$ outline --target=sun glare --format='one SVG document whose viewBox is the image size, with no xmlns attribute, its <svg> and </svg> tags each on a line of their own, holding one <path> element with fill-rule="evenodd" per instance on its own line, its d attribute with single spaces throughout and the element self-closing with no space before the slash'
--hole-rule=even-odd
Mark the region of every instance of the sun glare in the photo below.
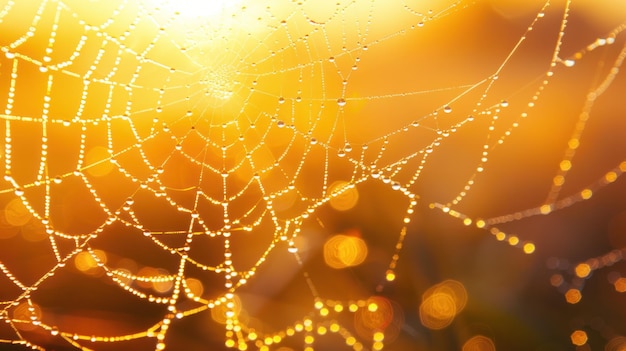
<svg viewBox="0 0 626 351">
<path fill-rule="evenodd" d="M 217 20 L 224 16 L 228 15 L 228 10 L 238 6 L 243 2 L 240 0 L 213 0 L 209 1 L 199 0 L 183 0 L 179 1 L 169 0 L 144 0 L 146 4 L 165 8 L 186 18 L 204 20 Z"/>
</svg>

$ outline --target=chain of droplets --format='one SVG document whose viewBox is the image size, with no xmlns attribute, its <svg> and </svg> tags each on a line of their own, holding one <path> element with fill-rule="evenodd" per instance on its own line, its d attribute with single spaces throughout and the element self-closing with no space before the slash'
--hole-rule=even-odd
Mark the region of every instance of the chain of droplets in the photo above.
<svg viewBox="0 0 626 351">
<path fill-rule="evenodd" d="M 577 202 L 590 199 L 595 192 L 605 186 L 614 182 L 626 172 L 626 160 L 625 160 L 579 192 L 561 199 L 558 196 L 567 174 L 571 167 L 575 152 L 580 143 L 580 139 L 587 121 L 590 117 L 594 102 L 608 89 L 616 77 L 626 57 L 626 44 L 609 69 L 604 79 L 588 92 L 575 129 L 568 141 L 568 147 L 562 160 L 559 165 L 559 171 L 553 179 L 553 184 L 545 205 L 513 214 L 514 218 L 523 218 L 540 214 L 546 214 L 572 205 Z M 554 258 L 548 262 L 548 267 L 561 272 L 552 275 L 551 284 L 563 293 L 568 303 L 575 304 L 582 300 L 585 283 L 596 271 L 610 267 L 624 259 L 624 248 L 610 251 L 600 256 L 590 258 L 575 265 L 570 265 Z M 625 29 L 626 25 L 621 25 L 609 33 L 606 37 L 597 39 L 585 48 L 572 55 L 571 59 L 562 61 L 565 66 L 571 67 L 587 53 L 603 46 L 613 44 L 617 35 Z M 626 292 L 626 279 L 614 271 L 608 274 L 608 282 L 620 293 Z M 513 220 L 510 216 L 501 216 L 490 220 L 505 222 Z M 563 273 L 573 277 L 568 283 L 563 277 Z"/>
<path fill-rule="evenodd" d="M 469 216 L 452 209 L 450 205 L 456 205 L 466 194 L 478 173 L 474 173 L 462 192 L 449 204 L 431 203 L 430 208 L 438 208 L 454 217 L 461 219 L 465 225 L 475 224 L 479 228 L 488 229 L 500 241 L 506 241 L 511 245 L 521 248 L 528 253 L 533 252 L 535 248 L 533 243 L 520 240 L 516 235 L 504 233 L 494 225 L 518 220 L 535 215 L 544 215 L 573 205 L 578 202 L 590 199 L 595 191 L 617 180 L 623 173 L 626 166 L 626 160 L 607 172 L 596 181 L 590 184 L 577 193 L 558 199 L 558 195 L 568 172 L 572 166 L 571 161 L 580 143 L 580 139 L 596 99 L 609 88 L 616 77 L 625 58 L 626 52 L 626 46 L 619 53 L 609 69 L 607 74 L 597 87 L 590 90 L 572 135 L 569 139 L 564 157 L 559 164 L 559 170 L 554 179 L 548 198 L 542 205 L 508 214 L 486 219 L 479 218 L 473 219 Z M 557 44 L 550 64 L 550 68 L 540 86 L 533 95 L 531 100 L 528 104 L 528 108 L 532 108 L 549 82 L 549 78 L 554 77 L 554 69 L 558 63 L 562 63 L 565 67 L 574 67 L 575 61 L 583 58 L 583 54 L 603 46 L 613 44 L 616 36 L 624 30 L 624 25 L 619 26 L 613 30 L 604 38 L 599 38 L 574 55 L 572 59 L 562 60 L 559 56 L 559 52 L 566 25 L 562 24 Z M 497 145 L 503 144 L 505 140 L 519 124 L 519 120 L 528 117 L 528 112 L 524 111 L 510 127 L 497 141 Z M 483 158 L 476 171 L 482 172 L 487 156 L 487 150 L 491 147 L 486 143 L 484 147 Z M 508 106 L 508 102 L 504 101 L 500 104 L 503 108 Z M 543 18 L 543 8 L 536 18 Z M 562 21 L 567 21 L 567 9 Z M 493 131 L 493 122 L 488 130 Z M 496 114 L 501 111 L 496 108 Z M 528 30 L 533 30 L 531 25 Z"/>
<path fill-rule="evenodd" d="M 590 198 L 595 190 L 616 180 L 623 173 L 624 161 L 613 169 L 609 170 L 597 181 L 586 187 L 578 193 L 559 199 L 560 191 L 565 181 L 568 172 L 572 167 L 572 161 L 578 147 L 587 122 L 591 116 L 591 112 L 596 101 L 611 85 L 617 76 L 626 58 L 626 46 L 624 46 L 610 66 L 608 72 L 597 86 L 589 90 L 586 96 L 585 103 L 579 114 L 576 126 L 568 140 L 564 155 L 559 164 L 557 173 L 553 179 L 552 185 L 547 198 L 542 205 L 510 214 L 494 217 L 486 220 L 489 225 L 507 222 L 541 214 L 548 214 L 553 211 L 568 207 L 581 200 L 586 200 Z M 603 42 L 602 46 L 614 43 L 615 37 L 610 34 L 608 39 L 599 38 L 593 43 Z M 562 62 L 567 67 L 572 67 L 575 62 L 570 59 Z M 587 50 L 593 50 L 599 46 L 587 45 Z M 611 33 L 621 32 L 623 25 Z M 552 70 L 546 75 L 553 76 Z M 583 56 L 575 55 L 579 60 Z M 521 117 L 526 117 L 525 112 Z"/>
</svg>

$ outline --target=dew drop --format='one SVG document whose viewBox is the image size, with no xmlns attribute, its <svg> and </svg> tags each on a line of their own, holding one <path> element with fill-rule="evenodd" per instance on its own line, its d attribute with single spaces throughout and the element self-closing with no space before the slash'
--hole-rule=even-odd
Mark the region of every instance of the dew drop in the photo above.
<svg viewBox="0 0 626 351">
<path fill-rule="evenodd" d="M 23 196 L 24 194 L 24 190 L 21 188 L 16 188 L 15 191 L 15 195 L 18 196 Z"/>
<path fill-rule="evenodd" d="M 509 105 L 508 101 L 506 100 L 502 100 L 500 104 L 501 107 L 508 107 Z"/>
<path fill-rule="evenodd" d="M 330 57 L 328 60 L 330 61 L 328 62 L 332 62 L 330 63 L 335 62 L 335 58 L 334 57 Z"/>
<path fill-rule="evenodd" d="M 571 59 L 569 59 L 564 61 L 564 65 L 567 67 L 573 67 L 575 65 L 575 61 Z"/>
<path fill-rule="evenodd" d="M 338 99 L 337 102 L 338 106 L 343 107 L 346 105 L 346 100 L 342 98 Z"/>
<path fill-rule="evenodd" d="M 56 327 L 52 327 L 50 330 L 51 335 L 55 336 L 59 334 L 59 329 Z"/>
<path fill-rule="evenodd" d="M 277 125 L 279 128 L 283 128 L 285 126 L 285 122 L 283 121 L 279 121 L 278 120 Z"/>
<path fill-rule="evenodd" d="M 345 150 L 341 149 L 339 149 L 338 152 L 338 157 L 345 157 L 345 154 L 346 156 Z"/>
<path fill-rule="evenodd" d="M 313 145 L 317 144 L 318 140 L 315 138 L 311 138 L 310 141 L 311 144 Z"/>
<path fill-rule="evenodd" d="M 452 112 L 452 108 L 449 106 L 445 106 L 443 109 L 444 112 L 446 113 L 450 113 Z"/>
<path fill-rule="evenodd" d="M 278 102 L 280 104 L 284 104 L 285 100 L 283 97 L 279 97 Z"/>
<path fill-rule="evenodd" d="M 402 187 L 401 186 L 398 182 L 393 182 L 392 185 L 392 189 L 394 190 L 398 190 Z"/>
</svg>

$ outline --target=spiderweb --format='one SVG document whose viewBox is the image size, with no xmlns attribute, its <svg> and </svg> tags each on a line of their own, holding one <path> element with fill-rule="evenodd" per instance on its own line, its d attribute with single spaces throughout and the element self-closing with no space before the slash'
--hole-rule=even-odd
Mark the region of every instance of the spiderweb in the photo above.
<svg viewBox="0 0 626 351">
<path fill-rule="evenodd" d="M 623 6 L 572 1 L 515 3 L 470 1 L 298 1 L 181 3 L 153 0 L 89 1 L 3 1 L 0 11 L 0 101 L 4 145 L 1 150 L 0 201 L 3 207 L 0 264 L 1 343 L 36 349 L 162 349 L 181 343 L 169 330 L 200 325 L 218 342 L 206 347 L 271 350 L 347 348 L 381 350 L 407 328 L 401 306 L 387 295 L 402 289 L 402 258 L 416 255 L 403 247 L 419 231 L 413 221 L 429 214 L 481 233 L 487 233 L 522 257 L 541 249 L 542 238 L 520 229 L 538 215 L 554 216 L 590 202 L 596 193 L 616 190 L 626 169 L 622 104 L 625 15 Z M 571 305 L 583 300 L 583 289 L 594 271 L 603 271 L 623 260 L 623 232 L 612 243 L 614 247 L 590 258 L 545 244 L 552 283 Z M 446 280 L 425 289 L 418 313 L 421 324 L 432 331 L 446 328 L 465 307 L 466 289 L 458 280 Z M 258 296 L 279 295 L 292 280 L 299 295 L 283 310 Z M 494 350 L 499 340 L 478 334 L 465 342 L 462 350 Z M 575 346 L 589 348 L 586 321 L 564 334 Z M 625 339 L 598 326 L 608 351 L 626 346 Z M 618 292 L 626 291 L 626 280 L 613 270 L 607 277 Z M 596 132 L 609 154 L 584 139 Z M 590 22 L 594 10 L 603 21 Z M 581 261 L 572 265 L 558 255 Z"/>
</svg>

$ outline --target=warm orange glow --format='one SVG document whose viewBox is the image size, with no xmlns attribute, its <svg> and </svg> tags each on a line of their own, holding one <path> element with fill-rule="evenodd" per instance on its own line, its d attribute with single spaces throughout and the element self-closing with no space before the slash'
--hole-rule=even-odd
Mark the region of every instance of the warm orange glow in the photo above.
<svg viewBox="0 0 626 351">
<path fill-rule="evenodd" d="M 366 259 L 368 252 L 367 245 L 363 239 L 349 235 L 338 234 L 328 239 L 324 245 L 324 259 L 327 265 L 333 268 L 338 269 L 359 265 Z"/>
<path fill-rule="evenodd" d="M 525 243 L 523 247 L 523 249 L 526 254 L 530 254 L 534 252 L 535 250 L 535 245 L 532 243 Z"/>
<path fill-rule="evenodd" d="M 141 278 L 136 281 L 137 286 L 141 287 L 142 288 L 152 288 L 152 283 L 151 279 L 159 274 L 159 270 L 155 268 L 147 266 L 146 267 L 142 267 L 137 273 L 137 277 Z"/>
<path fill-rule="evenodd" d="M 568 160 L 563 160 L 560 164 L 560 169 L 563 171 L 569 171 L 572 166 L 571 162 Z"/>
<path fill-rule="evenodd" d="M 610 183 L 614 182 L 617 178 L 617 173 L 612 171 L 611 172 L 607 172 L 605 175 L 605 181 L 609 183 Z"/>
<path fill-rule="evenodd" d="M 553 178 L 553 184 L 556 186 L 562 186 L 564 184 L 565 180 L 565 179 L 562 175 L 558 175 Z"/>
<path fill-rule="evenodd" d="M 476 222 L 476 226 L 479 228 L 481 228 L 485 227 L 486 223 L 484 220 L 480 219 L 479 218 Z"/>
<path fill-rule="evenodd" d="M 233 295 L 233 297 L 230 301 L 217 304 L 211 310 L 211 316 L 214 321 L 222 324 L 226 324 L 230 320 L 242 313 L 242 304 L 240 299 L 238 295 Z"/>
<path fill-rule="evenodd" d="M 393 302 L 386 298 L 381 296 L 372 296 L 366 302 L 366 308 L 362 308 L 357 311 L 354 316 L 354 326 L 359 336 L 367 340 L 382 341 L 373 339 L 377 338 L 381 339 L 381 333 L 389 327 L 391 327 L 390 332 L 398 325 L 403 323 L 403 316 L 398 316 L 393 306 Z"/>
<path fill-rule="evenodd" d="M 621 293 L 626 292 L 626 278 L 624 277 L 620 277 L 614 282 L 614 286 L 616 291 Z"/>
<path fill-rule="evenodd" d="M 562 275 L 558 274 L 553 274 L 550 278 L 550 282 L 552 286 L 557 287 L 561 286 L 563 284 L 564 280 Z"/>
<path fill-rule="evenodd" d="M 190 294 L 191 294 L 195 297 L 201 297 L 204 291 L 204 287 L 202 281 L 199 280 L 195 278 L 187 278 L 186 280 L 185 278 L 185 283 L 188 289 Z"/>
<path fill-rule="evenodd" d="M 153 279 L 152 284 L 152 288 L 155 292 L 160 293 L 167 293 L 173 288 L 174 284 L 173 279 L 169 276 L 169 272 L 163 269 L 157 269 L 158 273 Z"/>
<path fill-rule="evenodd" d="M 622 336 L 618 336 L 611 338 L 608 342 L 605 348 L 605 351 L 626 351 L 626 337 Z"/>
<path fill-rule="evenodd" d="M 45 227 L 43 224 L 37 221 L 31 220 L 19 229 L 21 229 L 21 234 L 24 239 L 29 242 L 39 242 L 44 240 L 49 239 L 49 237 Z"/>
<path fill-rule="evenodd" d="M 574 345 L 581 346 L 587 343 L 588 337 L 585 331 L 579 330 L 577 330 L 572 333 L 570 337 L 572 342 Z"/>
<path fill-rule="evenodd" d="M 93 250 L 93 255 L 91 252 L 85 251 L 81 252 L 75 256 L 74 263 L 77 269 L 83 273 L 92 275 L 102 273 L 96 269 L 101 265 L 105 265 L 107 262 L 107 256 L 105 252 L 101 250 Z"/>
<path fill-rule="evenodd" d="M 16 227 L 7 222 L 6 215 L 6 211 L 4 210 L 0 210 L 0 239 L 8 239 L 18 234 L 20 229 Z"/>
<path fill-rule="evenodd" d="M 588 189 L 583 189 L 585 190 L 581 191 L 580 196 L 584 199 L 590 199 L 593 194 L 592 190 Z"/>
<path fill-rule="evenodd" d="M 388 271 L 385 276 L 386 280 L 390 282 L 395 280 L 396 276 L 394 272 L 392 271 Z"/>
<path fill-rule="evenodd" d="M 452 279 L 448 279 L 431 287 L 423 294 L 422 299 L 424 300 L 434 294 L 439 293 L 447 294 L 453 298 L 457 311 L 460 312 L 465 308 L 468 298 L 467 292 L 464 285 L 460 282 Z"/>
<path fill-rule="evenodd" d="M 329 191 L 331 195 L 330 200 L 330 206 L 339 211 L 346 211 L 352 208 L 356 205 L 358 201 L 359 195 L 358 191 L 355 186 L 343 181 L 337 181 L 330 186 Z"/>
<path fill-rule="evenodd" d="M 462 351 L 496 351 L 495 345 L 492 339 L 482 335 L 475 335 L 466 341 L 462 347 Z"/>
<path fill-rule="evenodd" d="M 22 226 L 29 222 L 32 217 L 32 214 L 20 199 L 12 199 L 5 207 L 4 214 L 7 223 L 13 226 Z"/>
<path fill-rule="evenodd" d="M 17 321 L 16 326 L 19 329 L 25 331 L 31 331 L 38 328 L 39 323 L 42 319 L 43 316 L 42 311 L 39 305 L 26 302 L 23 302 L 13 309 L 12 313 L 12 317 Z"/>
<path fill-rule="evenodd" d="M 422 302 L 419 308 L 419 314 L 421 323 L 426 327 L 433 330 L 442 329 L 450 325 L 458 313 L 463 310 L 467 302 L 467 293 L 462 283 L 454 280 L 447 280 L 428 289 L 422 296 Z"/>
<path fill-rule="evenodd" d="M 106 175 L 110 173 L 114 168 L 114 167 L 110 160 L 111 155 L 105 147 L 100 146 L 96 146 L 86 152 L 85 161 L 88 166 L 87 171 L 89 174 L 97 177 L 101 177 Z"/>
<path fill-rule="evenodd" d="M 582 295 L 579 289 L 569 289 L 565 294 L 565 298 L 567 302 L 571 304 L 575 304 L 579 302 L 581 300 L 582 296 Z"/>
<path fill-rule="evenodd" d="M 427 328 L 435 330 L 442 329 L 450 325 L 457 313 L 456 305 L 454 299 L 450 294 L 442 293 L 434 293 L 425 299 L 421 304 L 419 310 L 420 322 Z"/>
<path fill-rule="evenodd" d="M 549 214 L 551 211 L 552 213 L 552 206 L 550 205 L 542 205 L 540 208 L 540 212 L 543 214 Z M 556 177 L 554 183 L 556 185 L 561 185 L 563 182 L 558 179 L 557 181 Z"/>
<path fill-rule="evenodd" d="M 380 332 L 375 332 L 373 336 L 373 340 L 377 342 L 383 341 L 384 339 L 384 333 Z"/>
<path fill-rule="evenodd" d="M 591 267 L 586 263 L 581 263 L 576 266 L 575 271 L 576 275 L 581 278 L 585 278 L 588 277 L 591 272 Z"/>
</svg>

